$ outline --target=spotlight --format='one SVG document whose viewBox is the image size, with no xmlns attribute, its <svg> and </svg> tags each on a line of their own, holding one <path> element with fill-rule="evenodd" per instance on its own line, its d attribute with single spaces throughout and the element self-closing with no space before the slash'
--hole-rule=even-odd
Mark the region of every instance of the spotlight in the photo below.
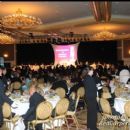
<svg viewBox="0 0 130 130">
<path fill-rule="evenodd" d="M 4 53 L 3 56 L 4 58 L 8 58 L 9 55 L 6 53 Z"/>
</svg>

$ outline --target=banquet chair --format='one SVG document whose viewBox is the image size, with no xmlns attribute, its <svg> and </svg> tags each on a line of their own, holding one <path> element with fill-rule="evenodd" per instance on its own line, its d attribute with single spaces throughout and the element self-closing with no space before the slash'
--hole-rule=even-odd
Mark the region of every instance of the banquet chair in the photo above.
<svg viewBox="0 0 130 130">
<path fill-rule="evenodd" d="M 108 92 L 103 92 L 102 94 L 102 98 L 107 99 L 111 98 L 112 97 L 110 93 Z"/>
<path fill-rule="evenodd" d="M 64 89 L 60 87 L 58 88 L 56 88 L 55 91 L 57 95 L 61 98 L 64 98 L 66 95 L 66 93 Z"/>
<path fill-rule="evenodd" d="M 127 124 L 128 126 L 130 122 L 130 101 L 129 101 L 125 103 L 124 110 L 125 113 L 123 115 L 125 119 L 126 123 L 125 124 L 125 128 Z"/>
<path fill-rule="evenodd" d="M 99 121 L 99 125 L 105 124 L 107 120 L 113 120 L 115 125 L 113 126 L 118 125 L 119 122 L 118 121 L 122 118 L 120 116 L 116 115 L 112 115 L 112 110 L 110 105 L 107 99 L 101 98 L 100 97 L 99 102 L 101 106 L 102 112 L 101 111 L 102 117 L 102 118 L 100 122 Z"/>
<path fill-rule="evenodd" d="M 114 92 L 116 97 L 119 97 L 124 91 L 125 90 L 121 87 L 116 87 Z"/>
<path fill-rule="evenodd" d="M 75 110 L 73 111 L 67 111 L 67 119 L 69 119 L 73 120 L 74 124 L 75 122 L 76 128 L 77 129 L 79 129 L 79 125 L 76 115 L 77 108 L 79 100 L 79 98 L 81 97 L 77 96 L 75 106 Z M 74 96 L 76 95 L 71 95 Z"/>
<path fill-rule="evenodd" d="M 11 130 L 11 122 L 13 125 L 13 130 L 15 129 L 16 123 L 19 119 L 21 117 L 17 116 L 12 117 L 14 116 L 12 116 L 11 107 L 8 103 L 5 102 L 2 107 L 2 109 L 4 121 L 6 125 L 9 129 L 10 130 Z"/>
<path fill-rule="evenodd" d="M 84 87 L 79 87 L 77 91 L 77 98 L 79 95 L 79 102 L 83 102 L 85 106 L 86 106 L 85 95 L 85 91 Z M 85 108 L 86 108 L 86 107 L 85 107 Z"/>
<path fill-rule="evenodd" d="M 42 102 L 37 106 L 36 111 L 36 119 L 32 121 L 28 122 L 28 130 L 30 127 L 32 123 L 32 126 L 33 130 L 35 130 L 35 126 L 38 124 L 43 124 L 44 126 L 44 130 L 46 130 L 46 124 L 50 126 L 51 129 L 55 129 L 54 128 L 52 121 L 51 114 L 52 114 L 53 106 L 47 101 L 43 101 L 45 102 Z"/>
<path fill-rule="evenodd" d="M 57 104 L 55 108 L 55 114 L 53 118 L 53 124 L 56 119 L 58 124 L 56 125 L 59 126 L 60 130 L 61 130 L 62 125 L 60 123 L 61 121 L 65 121 L 68 129 L 69 129 L 67 118 L 66 118 L 69 105 L 69 101 L 67 98 L 64 98 L 60 99 L 60 100 Z"/>
<path fill-rule="evenodd" d="M 81 97 L 79 98 L 84 98 L 85 94 L 85 90 L 84 87 L 79 87 L 81 88 L 78 88 L 77 92 L 77 96 Z"/>
<path fill-rule="evenodd" d="M 103 88 L 103 92 L 109 92 L 109 91 L 108 87 L 104 86 L 103 86 L 102 90 Z"/>
<path fill-rule="evenodd" d="M 17 81 L 16 81 L 12 83 L 11 82 L 11 87 L 13 91 L 18 92 L 22 92 L 20 91 L 21 85 L 21 83 Z"/>
<path fill-rule="evenodd" d="M 44 83 L 39 82 L 37 85 L 38 88 L 44 89 L 45 85 L 44 87 Z"/>
<path fill-rule="evenodd" d="M 103 89 L 102 98 L 103 98 L 107 99 L 112 98 L 112 97 L 107 87 L 103 87 Z"/>
</svg>

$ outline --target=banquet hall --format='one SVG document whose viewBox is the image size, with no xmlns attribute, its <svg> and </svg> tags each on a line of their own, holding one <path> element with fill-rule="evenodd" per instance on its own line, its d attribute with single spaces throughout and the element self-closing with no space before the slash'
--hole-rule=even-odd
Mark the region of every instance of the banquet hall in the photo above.
<svg viewBox="0 0 130 130">
<path fill-rule="evenodd" d="M 129 130 L 130 116 L 130 44 L 130 31 L 129 27 L 130 21 L 129 14 L 130 5 L 130 1 L 25 1 L 0 1 L 0 82 L 0 130 L 50 130 L 54 129 L 71 130 L 106 130 L 110 129 L 117 130 Z M 93 71 L 93 77 L 96 89 L 96 109 L 97 113 L 96 124 L 96 129 L 92 129 L 88 126 L 89 124 L 88 114 L 89 105 L 86 93 L 90 90 L 85 85 L 84 81 L 87 75 L 85 73 L 90 66 Z"/>
</svg>

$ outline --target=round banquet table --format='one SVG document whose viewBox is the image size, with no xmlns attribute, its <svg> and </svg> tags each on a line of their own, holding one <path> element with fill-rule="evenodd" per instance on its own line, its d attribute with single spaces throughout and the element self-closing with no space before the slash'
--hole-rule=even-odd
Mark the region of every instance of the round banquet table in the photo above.
<svg viewBox="0 0 130 130">
<path fill-rule="evenodd" d="M 114 103 L 114 107 L 116 110 L 117 111 L 121 114 L 125 113 L 124 112 L 124 107 L 126 102 L 130 101 L 130 95 L 126 95 L 128 94 L 124 95 L 124 97 L 122 96 L 118 97 L 120 98 L 115 98 Z"/>
<path fill-rule="evenodd" d="M 10 100 L 11 99 L 14 101 L 12 105 L 11 104 L 11 109 L 14 114 L 15 112 L 15 115 L 19 115 L 20 116 L 26 113 L 29 108 L 29 96 L 25 96 L 15 97 L 15 98 L 12 96 L 10 96 Z M 53 108 L 54 109 L 57 103 L 60 99 L 61 98 L 57 95 L 53 95 L 49 93 L 45 95 L 44 98 L 49 102 L 52 104 Z M 15 130 L 24 130 L 25 128 L 25 126 L 21 117 L 17 122 L 16 125 Z M 54 121 L 54 126 L 57 126 L 57 121 Z M 13 124 L 11 124 L 11 130 L 13 130 Z M 62 120 L 61 125 L 64 123 Z"/>
</svg>

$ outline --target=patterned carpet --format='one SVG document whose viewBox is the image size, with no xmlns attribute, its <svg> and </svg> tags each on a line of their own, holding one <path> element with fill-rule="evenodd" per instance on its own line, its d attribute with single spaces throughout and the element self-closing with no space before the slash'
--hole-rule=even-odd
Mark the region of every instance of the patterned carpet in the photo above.
<svg viewBox="0 0 130 130">
<path fill-rule="evenodd" d="M 78 130 L 85 130 L 86 128 L 86 117 L 87 115 L 86 110 L 81 110 L 76 113 L 76 114 L 78 121 L 80 125 L 80 129 Z M 124 126 L 114 126 L 107 125 L 103 126 L 98 126 L 99 130 L 130 130 L 130 126 L 125 128 Z M 69 120 L 68 119 L 69 123 L 69 130 L 76 130 L 76 128 L 73 122 Z M 98 113 L 98 123 L 101 119 L 101 115 L 102 114 Z M 7 127 L 6 129 L 4 124 L 2 128 L 0 128 L 0 130 L 8 130 Z M 62 130 L 67 130 L 67 126 L 65 125 L 63 125 Z M 60 129 L 58 128 L 56 128 L 56 130 Z"/>
<path fill-rule="evenodd" d="M 86 128 L 86 119 L 87 115 L 86 110 L 81 110 L 76 113 L 76 114 L 78 121 L 80 125 L 80 129 L 78 130 L 85 130 Z M 118 126 L 108 125 L 98 126 L 98 125 L 96 126 L 100 129 L 98 130 L 130 130 L 130 124 L 129 126 L 125 128 L 125 126 L 124 125 Z M 98 113 L 98 121 L 97 125 L 99 123 L 102 117 L 100 113 Z M 75 125 L 74 127 L 71 127 L 71 125 L 74 123 L 71 122 L 70 124 L 70 130 L 76 130 L 76 129 Z M 64 125 L 63 130 L 67 130 L 67 129 Z"/>
</svg>

